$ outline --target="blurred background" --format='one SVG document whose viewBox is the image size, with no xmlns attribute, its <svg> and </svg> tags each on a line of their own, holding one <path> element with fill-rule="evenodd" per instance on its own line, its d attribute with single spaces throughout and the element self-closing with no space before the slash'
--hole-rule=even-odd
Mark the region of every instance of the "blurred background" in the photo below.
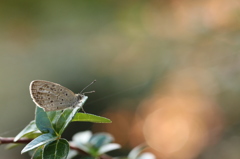
<svg viewBox="0 0 240 159">
<path fill-rule="evenodd" d="M 240 56 L 240 0 L 203 0 L 199 1 L 185 0 L 112 1 L 108 0 L 94 1 L 47 1 L 11 0 L 0 2 L 0 128 L 0 136 L 7 137 L 13 137 L 25 127 L 34 117 L 35 106 L 29 94 L 29 85 L 32 80 L 40 79 L 58 83 L 70 89 L 76 93 L 80 92 L 84 87 L 95 79 L 98 81 L 87 90 L 96 90 L 96 93 L 90 94 L 87 102 L 84 107 L 86 112 L 107 117 L 112 120 L 113 124 L 72 123 L 62 135 L 70 141 L 74 133 L 85 130 L 91 130 L 95 132 L 110 132 L 115 138 L 117 143 L 121 144 L 123 148 L 111 154 L 115 156 L 124 156 L 134 147 L 143 142 L 147 142 L 150 147 L 148 151 L 152 152 L 160 159 L 240 159 L 240 153 Z M 22 159 L 30 158 L 27 154 L 20 155 L 22 147 L 10 150 L 4 150 L 4 146 L 0 146 L 1 159 L 15 158 Z"/>
</svg>

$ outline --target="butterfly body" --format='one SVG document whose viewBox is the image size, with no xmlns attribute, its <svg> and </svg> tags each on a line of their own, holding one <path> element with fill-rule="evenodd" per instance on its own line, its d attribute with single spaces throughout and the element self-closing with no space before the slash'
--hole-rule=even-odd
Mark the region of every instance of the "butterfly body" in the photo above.
<svg viewBox="0 0 240 159">
<path fill-rule="evenodd" d="M 71 90 L 56 83 L 51 82 L 42 80 L 35 80 L 30 83 L 30 94 L 35 104 L 40 107 L 44 109 L 44 111 L 52 111 L 61 110 L 72 107 L 73 108 L 78 105 L 81 101 L 81 99 L 85 96 L 82 94 L 74 94 Z"/>
</svg>

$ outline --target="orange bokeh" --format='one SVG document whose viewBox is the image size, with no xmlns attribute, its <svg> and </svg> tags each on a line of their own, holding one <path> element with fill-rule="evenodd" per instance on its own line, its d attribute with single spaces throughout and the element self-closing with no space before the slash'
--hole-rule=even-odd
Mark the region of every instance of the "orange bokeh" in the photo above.
<svg viewBox="0 0 240 159">
<path fill-rule="evenodd" d="M 147 98 L 142 100 L 136 112 L 119 109 L 108 111 L 104 116 L 111 118 L 114 124 L 104 125 L 104 127 L 98 125 L 97 129 L 99 130 L 110 132 L 123 147 L 133 147 L 143 142 L 147 142 L 154 152 L 159 158 L 178 159 L 191 159 L 196 157 L 208 146 L 216 143 L 220 137 L 224 126 L 223 117 L 221 111 L 216 102 L 214 102 L 214 89 L 217 87 L 211 87 L 207 85 L 212 85 L 211 77 L 201 70 L 194 70 L 198 76 L 193 76 L 191 69 L 169 75 L 164 84 L 164 88 L 156 86 L 152 94 Z M 121 107 L 131 106 L 131 102 L 123 102 Z M 202 85 L 207 86 L 205 90 Z"/>
<path fill-rule="evenodd" d="M 152 110 L 146 117 L 143 128 L 145 138 L 148 144 L 154 149 L 167 158 L 171 158 L 188 159 L 196 157 L 206 146 L 212 143 L 215 143 L 219 136 L 222 129 L 222 124 L 218 109 L 205 101 L 203 101 L 194 97 L 183 97 L 177 96 L 179 97 L 165 97 L 155 98 L 151 104 L 153 108 Z"/>
</svg>

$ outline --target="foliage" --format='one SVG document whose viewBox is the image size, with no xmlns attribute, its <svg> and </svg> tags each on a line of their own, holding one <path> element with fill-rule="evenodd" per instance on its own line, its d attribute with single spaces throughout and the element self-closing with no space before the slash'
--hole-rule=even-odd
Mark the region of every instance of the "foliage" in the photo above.
<svg viewBox="0 0 240 159">
<path fill-rule="evenodd" d="M 75 156 L 79 155 L 79 150 L 86 155 L 80 157 L 90 159 L 99 157 L 107 152 L 118 149 L 122 146 L 116 143 L 112 143 L 114 139 L 111 134 L 105 133 L 99 133 L 93 134 L 89 131 L 80 132 L 74 135 L 71 142 L 69 142 L 65 139 L 61 138 L 62 134 L 70 122 L 74 122 L 78 121 L 85 122 L 108 123 L 112 121 L 106 118 L 90 114 L 84 113 L 78 113 L 78 111 L 83 105 L 88 98 L 84 98 L 80 105 L 72 109 L 59 110 L 55 111 L 45 112 L 41 107 L 36 107 L 35 120 L 31 121 L 14 139 L 14 142 L 16 142 L 22 138 L 33 139 L 22 149 L 21 153 L 29 152 L 33 159 L 70 159 Z M 146 146 L 140 146 L 133 149 L 127 157 L 115 158 L 118 159 L 143 159 L 144 154 L 140 155 L 141 151 Z M 146 153 L 144 159 L 154 159 L 149 156 L 146 158 Z M 74 147 L 74 149 L 70 149 L 70 147 Z"/>
<path fill-rule="evenodd" d="M 35 120 L 30 122 L 15 138 L 14 141 L 18 141 L 22 137 L 34 139 L 24 147 L 21 153 L 24 153 L 29 151 L 34 150 L 32 159 L 43 158 L 66 158 L 68 154 L 69 150 L 69 144 L 66 140 L 61 138 L 62 134 L 70 122 L 75 121 L 82 121 L 97 122 L 108 123 L 112 122 L 108 119 L 89 114 L 79 113 L 78 112 L 82 105 L 73 109 L 66 109 L 62 111 L 57 111 L 45 112 L 41 107 L 36 107 Z M 83 104 L 87 98 L 83 100 Z"/>
</svg>

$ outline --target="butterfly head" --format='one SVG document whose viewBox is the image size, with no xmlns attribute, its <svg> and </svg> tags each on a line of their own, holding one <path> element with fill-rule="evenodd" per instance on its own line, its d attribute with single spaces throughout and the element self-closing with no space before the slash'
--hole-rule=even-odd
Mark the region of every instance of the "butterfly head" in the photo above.
<svg viewBox="0 0 240 159">
<path fill-rule="evenodd" d="M 79 98 L 77 99 L 80 100 L 84 98 L 85 97 L 87 96 L 84 94 L 93 93 L 96 91 L 88 91 L 90 92 L 86 92 L 77 94 L 75 95 Z"/>
</svg>

